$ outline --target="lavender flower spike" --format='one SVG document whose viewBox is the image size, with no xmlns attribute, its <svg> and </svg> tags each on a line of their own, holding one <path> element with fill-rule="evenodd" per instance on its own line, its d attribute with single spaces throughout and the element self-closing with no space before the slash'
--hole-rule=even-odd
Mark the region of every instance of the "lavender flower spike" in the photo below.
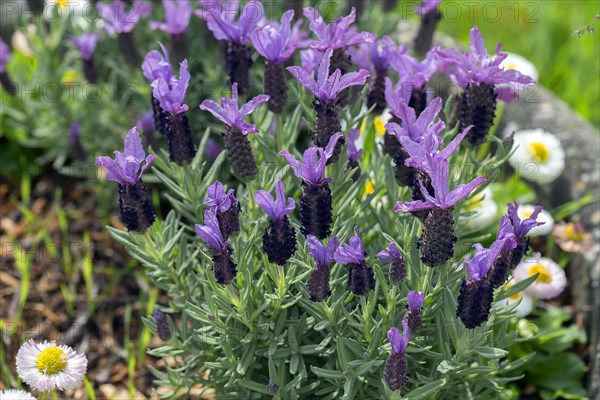
<svg viewBox="0 0 600 400">
<path fill-rule="evenodd" d="M 394 327 L 387 331 L 387 336 L 392 348 L 392 351 L 386 361 L 384 369 L 384 378 L 390 390 L 395 391 L 400 389 L 405 386 L 408 381 L 407 372 L 407 362 L 405 352 L 409 342 L 411 332 L 409 328 L 407 320 L 402 320 L 402 334 L 398 328 Z"/>
<path fill-rule="evenodd" d="M 409 292 L 407 296 L 408 304 L 408 309 L 404 317 L 407 320 L 410 332 L 415 332 L 421 327 L 422 321 L 422 312 L 421 308 L 423 304 L 424 300 L 424 294 L 414 290 Z"/>
<path fill-rule="evenodd" d="M 422 0 L 422 4 L 418 6 L 415 7 L 415 11 L 420 15 L 424 15 L 435 10 L 438 7 L 442 0 Z"/>
<path fill-rule="evenodd" d="M 367 32 L 359 32 L 353 31 L 349 26 L 355 22 L 356 16 L 356 11 L 354 6 L 348 16 L 338 18 L 330 24 L 326 24 L 323 18 L 315 8 L 309 7 L 304 8 L 304 16 L 309 20 L 310 28 L 317 37 L 317 40 L 309 40 L 304 44 L 310 47 L 323 51 L 330 50 L 345 49 L 349 47 L 364 43 L 372 43 L 375 39 L 377 35 Z"/>
<path fill-rule="evenodd" d="M 6 91 L 8 93 L 12 95 L 16 94 L 16 87 L 8 75 L 6 69 L 6 65 L 11 58 L 11 54 L 9 46 L 0 38 L 0 82 Z"/>
<path fill-rule="evenodd" d="M 119 187 L 121 218 L 130 231 L 143 232 L 154 223 L 154 210 L 148 195 L 147 190 L 141 179 L 142 174 L 157 157 L 150 155 L 146 156 L 141 143 L 141 139 L 135 127 L 130 130 L 125 139 L 124 148 L 124 154 L 117 150 L 114 152 L 115 156 L 114 160 L 107 156 L 97 157 L 96 164 L 108 172 L 107 179 L 119 183 Z"/>
<path fill-rule="evenodd" d="M 348 272 L 349 279 L 348 285 L 353 293 L 358 296 L 366 296 L 375 286 L 374 274 L 373 270 L 365 261 L 364 257 L 365 255 L 363 245 L 358 233 L 357 226 L 354 230 L 355 235 L 350 238 L 349 244 L 342 244 L 337 250 L 334 255 L 334 260 L 341 264 L 349 265 Z"/>
<path fill-rule="evenodd" d="M 187 111 L 189 108 L 184 102 L 186 93 L 190 78 L 190 75 L 187 69 L 188 63 L 185 59 L 180 65 L 180 75 L 179 79 L 173 77 L 168 81 L 162 77 L 159 77 L 152 82 L 153 92 L 154 97 L 159 100 L 160 105 L 163 110 L 172 114 L 181 114 Z"/>
<path fill-rule="evenodd" d="M 537 226 L 543 225 L 545 222 L 538 222 L 536 219 L 542 210 L 542 206 L 535 207 L 534 211 L 528 218 L 521 220 L 518 214 L 519 203 L 515 201 L 514 203 L 508 203 L 508 211 L 506 216 L 509 221 L 517 243 L 517 245 L 513 251 L 511 262 L 511 267 L 514 267 L 520 263 L 529 246 L 529 240 L 526 236 L 530 230 Z"/>
<path fill-rule="evenodd" d="M 168 83 L 172 80 L 173 74 L 168 52 L 166 48 L 159 42 L 162 53 L 156 50 L 152 50 L 147 53 L 142 64 L 142 71 L 145 78 L 151 83 L 158 79 L 161 79 Z"/>
<path fill-rule="evenodd" d="M 276 263 L 280 265 L 284 265 L 294 253 L 296 249 L 296 233 L 294 229 L 290 224 L 287 214 L 290 214 L 295 208 L 295 203 L 292 198 L 288 198 L 288 203 L 286 206 L 285 197 L 285 191 L 283 183 L 279 180 L 275 185 L 277 201 L 275 201 L 270 193 L 261 189 L 256 193 L 255 198 L 256 203 L 265 211 L 270 218 L 270 223 L 263 236 L 263 249 L 267 255 L 270 262 Z"/>
<path fill-rule="evenodd" d="M 387 250 L 383 250 L 379 252 L 376 256 L 382 261 L 391 262 L 391 264 L 388 272 L 388 276 L 391 283 L 396 285 L 400 283 L 406 276 L 406 266 L 404 258 L 400 252 L 398 248 L 394 243 L 390 242 L 388 245 Z"/>
<path fill-rule="evenodd" d="M 186 32 L 188 28 L 192 13 L 192 6 L 190 0 L 161 0 L 165 11 L 165 24 L 157 21 L 153 21 L 149 24 L 152 30 L 156 30 L 158 29 L 169 33 L 172 35 L 178 35 Z"/>
<path fill-rule="evenodd" d="M 240 230 L 239 219 L 239 214 L 241 207 L 234 194 L 234 189 L 229 189 L 226 194 L 222 183 L 217 181 L 208 187 L 207 192 L 208 198 L 204 201 L 204 205 L 210 206 L 216 210 L 217 218 L 219 222 L 221 231 L 225 240 Z"/>
<path fill-rule="evenodd" d="M 423 55 L 431 49 L 433 38 L 437 24 L 441 20 L 442 16 L 441 12 L 437 8 L 441 1 L 442 0 L 423 0 L 421 5 L 415 7 L 416 12 L 421 15 L 421 22 L 416 36 L 414 40 L 414 50 L 416 54 Z"/>
<path fill-rule="evenodd" d="M 212 259 L 213 263 L 212 267 L 215 279 L 219 284 L 226 285 L 231 283 L 236 274 L 236 266 L 231 259 L 231 250 L 222 235 L 216 213 L 216 209 L 205 210 L 204 217 L 204 225 L 196 224 L 195 229 L 197 234 L 207 245 L 211 250 L 213 254 Z"/>
<path fill-rule="evenodd" d="M 321 243 L 317 237 L 309 234 L 307 237 L 307 244 L 311 256 L 315 259 L 316 263 L 311 272 L 311 275 L 307 283 L 307 287 L 311 301 L 318 302 L 322 301 L 331 295 L 329 280 L 330 280 L 330 265 L 334 259 L 334 255 L 339 246 L 339 239 L 336 237 L 329 239 L 327 247 Z"/>
<path fill-rule="evenodd" d="M 80 55 L 83 60 L 91 60 L 94 51 L 96 47 L 97 42 L 101 36 L 96 32 L 92 33 L 84 33 L 78 37 L 74 36 L 70 37 L 70 40 L 77 49 Z"/>
<path fill-rule="evenodd" d="M 269 96 L 264 94 L 255 97 L 249 102 L 240 107 L 238 104 L 238 86 L 236 82 L 232 86 L 232 98 L 223 97 L 221 100 L 221 105 L 212 100 L 206 100 L 201 103 L 200 109 L 208 111 L 225 124 L 227 127 L 223 134 L 224 144 L 229 161 L 234 173 L 241 178 L 250 178 L 256 175 L 257 171 L 257 165 L 247 135 L 258 131 L 255 125 L 246 123 L 243 119 L 252 112 L 261 104 L 269 100 Z"/>
</svg>

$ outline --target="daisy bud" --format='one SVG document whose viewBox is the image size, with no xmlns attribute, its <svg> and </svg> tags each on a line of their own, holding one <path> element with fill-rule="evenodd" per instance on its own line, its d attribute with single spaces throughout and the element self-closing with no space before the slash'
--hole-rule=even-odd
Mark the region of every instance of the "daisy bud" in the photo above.
<svg viewBox="0 0 600 400">
<path fill-rule="evenodd" d="M 171 337 L 171 334 L 166 315 L 160 310 L 157 310 L 154 315 L 154 318 L 156 323 L 157 331 L 159 338 L 163 341 L 169 341 Z"/>
<path fill-rule="evenodd" d="M 470 85 L 462 96 L 461 105 L 461 117 L 460 121 L 462 129 L 473 124 L 468 136 L 468 140 L 472 145 L 477 146 L 485 141 L 490 130 L 493 125 L 496 110 L 497 96 L 494 90 L 494 85 L 490 84 L 482 84 L 478 85 Z"/>
<path fill-rule="evenodd" d="M 252 63 L 248 46 L 241 43 L 228 41 L 225 53 L 225 65 L 226 71 L 229 77 L 230 84 L 238 83 L 239 95 L 244 95 L 248 90 L 250 86 L 250 80 L 249 73 Z"/>
<path fill-rule="evenodd" d="M 435 208 L 430 210 L 425 220 L 421 236 L 418 242 L 418 246 L 421 253 L 421 261 L 427 265 L 433 267 L 446 263 L 454 254 L 454 243 L 458 240 L 454 234 L 454 222 L 452 208 L 445 209 L 439 208 Z"/>
<path fill-rule="evenodd" d="M 275 201 L 269 192 L 260 189 L 255 196 L 255 202 L 270 216 L 270 223 L 263 236 L 263 249 L 267 255 L 270 262 L 282 265 L 286 263 L 296 250 L 296 233 L 294 229 L 290 224 L 287 214 L 292 213 L 295 207 L 295 203 L 292 198 L 288 198 L 288 204 L 285 203 L 285 194 L 283 182 L 278 181 L 275 186 L 277 199 Z"/>
</svg>

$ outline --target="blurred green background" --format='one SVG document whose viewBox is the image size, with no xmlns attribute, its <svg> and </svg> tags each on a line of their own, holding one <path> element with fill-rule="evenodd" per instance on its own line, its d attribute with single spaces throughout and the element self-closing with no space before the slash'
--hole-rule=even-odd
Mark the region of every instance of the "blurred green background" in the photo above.
<svg viewBox="0 0 600 400">
<path fill-rule="evenodd" d="M 569 0 L 523 1 L 502 0 L 498 1 L 442 1 L 442 12 L 446 11 L 443 20 L 439 25 L 439 29 L 458 38 L 468 44 L 469 32 L 474 23 L 478 25 L 486 42 L 489 51 L 493 51 L 497 41 L 503 42 L 503 50 L 521 55 L 534 63 L 540 74 L 540 83 L 568 103 L 582 116 L 598 127 L 600 126 L 600 20 L 595 19 L 600 13 L 600 0 Z M 578 37 L 572 33 L 579 29 L 584 29 L 591 24 L 595 31 Z"/>
</svg>

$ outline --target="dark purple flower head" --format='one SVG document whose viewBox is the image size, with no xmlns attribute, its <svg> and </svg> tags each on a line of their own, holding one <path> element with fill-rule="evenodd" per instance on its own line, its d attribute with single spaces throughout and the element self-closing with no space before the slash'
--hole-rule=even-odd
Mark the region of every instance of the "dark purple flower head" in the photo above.
<svg viewBox="0 0 600 400">
<path fill-rule="evenodd" d="M 470 38 L 471 52 L 466 54 L 460 53 L 452 49 L 441 50 L 435 49 L 433 52 L 435 56 L 447 63 L 445 70 L 454 82 L 465 89 L 470 85 L 490 84 L 495 85 L 495 91 L 498 98 L 506 102 L 511 102 L 517 95 L 518 91 L 526 85 L 536 82 L 530 77 L 522 74 L 515 70 L 505 70 L 499 66 L 508 55 L 501 52 L 501 42 L 497 45 L 494 57 L 488 53 L 480 31 L 476 26 L 471 29 Z"/>
<path fill-rule="evenodd" d="M 261 104 L 269 100 L 269 96 L 263 94 L 255 97 L 240 108 L 238 102 L 238 86 L 236 82 L 232 86 L 232 98 L 223 97 L 221 100 L 221 105 L 212 100 L 205 100 L 200 104 L 200 109 L 208 111 L 214 116 L 228 126 L 239 129 L 245 135 L 252 133 L 258 132 L 256 125 L 245 123 L 244 118 L 255 110 Z"/>
<path fill-rule="evenodd" d="M 280 180 L 275 184 L 276 196 L 276 201 L 270 193 L 264 190 L 259 190 L 255 195 L 255 201 L 267 214 L 272 220 L 282 220 L 286 215 L 291 213 L 295 208 L 295 202 L 292 197 L 288 198 L 288 204 L 285 203 L 285 190 L 283 182 Z"/>
<path fill-rule="evenodd" d="M 394 243 L 390 242 L 388 245 L 387 250 L 383 250 L 379 252 L 376 256 L 382 261 L 394 261 L 402 259 L 402 256 L 398 248 Z"/>
<path fill-rule="evenodd" d="M 96 32 L 92 33 L 84 33 L 80 36 L 76 37 L 72 36 L 70 40 L 78 50 L 80 55 L 82 59 L 86 60 L 90 60 L 96 47 L 97 42 L 101 36 Z"/>
<path fill-rule="evenodd" d="M 208 138 L 206 144 L 205 151 L 206 157 L 207 155 L 208 159 L 214 162 L 223 150 L 221 146 L 219 146 L 215 140 L 211 138 Z"/>
<path fill-rule="evenodd" d="M 158 99 L 162 109 L 173 114 L 182 114 L 188 110 L 188 105 L 184 104 L 186 92 L 190 79 L 190 75 L 187 69 L 188 63 L 186 58 L 180 65 L 180 79 L 176 79 L 173 75 L 169 81 L 162 78 L 158 78 L 152 82 L 153 92 L 154 98 Z"/>
<path fill-rule="evenodd" d="M 73 143 L 77 142 L 79 140 L 80 136 L 81 129 L 81 125 L 79 121 L 73 121 L 71 124 L 69 132 L 69 141 Z"/>
<path fill-rule="evenodd" d="M 222 250 L 226 250 L 228 247 L 228 243 L 223 238 L 218 220 L 216 214 L 216 208 L 205 210 L 204 217 L 204 225 L 195 224 L 195 229 L 198 236 L 214 251 L 218 252 Z"/>
<path fill-rule="evenodd" d="M 263 18 L 265 14 L 264 8 L 261 2 L 257 0 L 250 0 L 244 7 L 240 14 L 239 20 L 235 23 L 234 19 L 241 4 L 239 0 L 228 0 L 224 3 L 214 0 L 200 0 L 203 9 L 194 11 L 196 15 L 207 21 L 208 28 L 218 40 L 224 40 L 244 44 L 248 43 L 249 36 L 256 28 L 258 24 Z"/>
<path fill-rule="evenodd" d="M 335 102 L 339 94 L 345 89 L 351 86 L 358 85 L 364 85 L 369 74 L 368 70 L 362 69 L 357 72 L 352 72 L 342 75 L 341 71 L 337 68 L 330 77 L 329 70 L 333 50 L 326 51 L 324 56 L 320 63 L 316 82 L 312 77 L 304 68 L 296 66 L 286 68 L 302 85 L 313 93 L 317 99 L 324 103 L 331 104 Z"/>
<path fill-rule="evenodd" d="M 428 146 L 423 146 L 414 150 L 419 153 L 414 155 L 419 158 L 423 154 L 430 154 L 437 151 L 441 142 L 440 133 L 445 128 L 445 124 L 442 120 L 435 121 L 442 108 L 442 100 L 438 97 L 432 101 L 421 113 L 417 119 L 415 109 L 408 106 L 408 103 L 403 101 L 388 104 L 394 115 L 401 119 L 402 124 L 392 123 L 385 124 L 390 133 L 394 134 L 399 142 L 403 137 L 407 138 L 414 143 L 419 143 L 423 140 L 428 140 Z M 448 155 L 455 149 L 450 147 Z"/>
<path fill-rule="evenodd" d="M 150 133 L 154 131 L 155 129 L 154 122 L 154 118 L 153 111 L 149 110 L 141 116 L 138 120 L 136 124 L 136 128 L 140 131 L 144 133 Z"/>
<path fill-rule="evenodd" d="M 165 23 L 161 23 L 157 21 L 152 21 L 150 25 L 152 30 L 156 30 L 158 29 L 169 33 L 173 35 L 181 34 L 187 31 L 190 21 L 192 13 L 192 6 L 190 0 L 162 0 L 165 12 Z"/>
<path fill-rule="evenodd" d="M 115 34 L 131 32 L 142 17 L 150 16 L 151 8 L 149 4 L 141 0 L 136 0 L 129 11 L 125 11 L 125 3 L 120 0 L 115 0 L 112 4 L 98 3 L 97 6 L 100 16 L 104 22 L 103 28 L 110 34 Z"/>
<path fill-rule="evenodd" d="M 338 140 L 343 134 L 339 132 L 332 136 L 326 148 L 311 147 L 304 151 L 303 156 L 303 161 L 299 161 L 286 150 L 281 151 L 279 154 L 284 157 L 293 170 L 294 174 L 308 184 L 314 186 L 322 186 L 332 181 L 331 178 L 323 178 L 327 161 L 332 155 Z"/>
<path fill-rule="evenodd" d="M 519 203 L 515 200 L 514 204 L 509 202 L 507 215 L 511 222 L 514 234 L 516 237 L 521 239 L 525 237 L 529 232 L 533 228 L 544 224 L 544 222 L 540 222 L 536 221 L 537 217 L 542 210 L 542 206 L 537 206 L 532 214 L 527 219 L 521 220 L 518 214 Z"/>
<path fill-rule="evenodd" d="M 349 239 L 349 244 L 342 244 L 337 250 L 334 255 L 335 261 L 341 264 L 361 264 L 364 260 L 364 250 L 362 242 L 359 236 L 357 226 L 354 229 L 354 236 Z"/>
<path fill-rule="evenodd" d="M 339 246 L 339 239 L 336 237 L 330 238 L 327 246 L 321 243 L 316 236 L 309 234 L 307 237 L 307 245 L 309 249 L 310 254 L 315 260 L 318 265 L 324 265 L 328 266 L 332 263 L 334 259 L 334 255 L 337 250 Z"/>
<path fill-rule="evenodd" d="M 217 180 L 215 183 L 209 186 L 207 190 L 207 194 L 208 198 L 204 201 L 204 205 L 216 208 L 218 212 L 222 213 L 227 211 L 231 208 L 232 204 L 235 204 L 237 200 L 234 194 L 234 190 L 230 189 L 225 193 L 223 184 Z"/>
<path fill-rule="evenodd" d="M 304 10 L 304 15 L 309 21 L 311 31 L 316 35 L 318 40 L 308 40 L 305 44 L 309 47 L 315 48 L 324 51 L 330 49 L 343 49 L 363 43 L 372 43 L 375 39 L 377 35 L 367 32 L 358 32 L 350 30 L 350 25 L 356 20 L 356 11 L 354 6 L 348 16 L 338 18 L 330 24 L 326 24 L 323 18 L 316 9 L 307 6 Z"/>
<path fill-rule="evenodd" d="M 152 82 L 160 78 L 167 82 L 170 82 L 172 75 L 172 69 L 169 58 L 169 54 L 166 48 L 160 43 L 159 44 L 163 54 L 156 50 L 152 50 L 148 52 L 142 64 L 142 68 L 143 74 L 148 81 Z"/>
<path fill-rule="evenodd" d="M 11 57 L 11 52 L 9 47 L 0 37 L 0 73 L 2 73 L 6 71 L 6 65 L 9 60 Z"/>
<path fill-rule="evenodd" d="M 396 354 L 403 353 L 406 349 L 408 345 L 410 338 L 410 332 L 408 326 L 408 322 L 405 318 L 402 322 L 402 334 L 398 328 L 393 327 L 387 331 L 387 336 L 392 348 L 392 351 Z"/>
<path fill-rule="evenodd" d="M 364 152 L 363 149 L 357 149 L 356 144 L 360 136 L 360 129 L 351 129 L 347 136 L 347 155 L 348 159 L 352 162 L 357 162 L 362 156 Z"/>
<path fill-rule="evenodd" d="M 250 36 L 251 41 L 257 52 L 271 63 L 278 65 L 290 58 L 298 47 L 300 43 L 292 38 L 291 24 L 294 14 L 294 10 L 289 10 L 282 16 L 280 25 L 272 24 L 268 24 L 255 30 Z"/>
<path fill-rule="evenodd" d="M 107 156 L 101 156 L 96 159 L 96 165 L 103 167 L 108 173 L 106 179 L 116 182 L 123 185 L 134 185 L 140 182 L 142 174 L 156 158 L 154 155 L 148 155 L 147 157 L 143 148 L 141 139 L 135 127 L 128 132 L 124 142 L 124 154 L 117 150 L 114 151 L 115 156 L 114 160 Z"/>
<path fill-rule="evenodd" d="M 438 7 L 442 0 L 422 0 L 422 4 L 415 7 L 415 10 L 418 14 L 423 15 L 435 10 Z"/>
<path fill-rule="evenodd" d="M 424 294 L 417 291 L 417 290 L 413 290 L 409 292 L 407 296 L 408 304 L 409 311 L 413 312 L 413 313 L 420 309 L 423 304 L 424 300 Z"/>
</svg>

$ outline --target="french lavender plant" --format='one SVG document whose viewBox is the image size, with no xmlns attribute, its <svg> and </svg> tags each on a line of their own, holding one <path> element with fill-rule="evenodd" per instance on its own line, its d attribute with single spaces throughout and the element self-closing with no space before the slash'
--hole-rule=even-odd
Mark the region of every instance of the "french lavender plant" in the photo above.
<svg viewBox="0 0 600 400">
<path fill-rule="evenodd" d="M 162 111 L 158 111 L 160 120 L 158 126 L 163 129 L 168 141 L 168 148 L 171 161 L 180 165 L 190 162 L 194 157 L 196 153 L 196 149 L 191 134 L 191 130 L 186 112 L 190 108 L 184 103 L 186 93 L 190 78 L 187 68 L 188 63 L 185 59 L 180 65 L 180 74 L 179 79 L 172 75 L 167 81 L 166 76 L 159 76 L 153 81 L 151 85 L 153 89 L 153 98 L 157 99 L 161 110 Z"/>
<path fill-rule="evenodd" d="M 266 212 L 270 219 L 269 225 L 263 236 L 263 249 L 267 256 L 270 262 L 283 266 L 296 251 L 296 233 L 294 229 L 291 225 L 287 215 L 293 212 L 295 208 L 295 201 L 290 197 L 286 205 L 285 196 L 285 190 L 283 182 L 278 181 L 275 185 L 276 195 L 276 200 L 274 200 L 272 195 L 268 192 L 260 189 L 255 196 L 255 202 Z"/>
<path fill-rule="evenodd" d="M 16 94 L 17 89 L 15 85 L 11 80 L 6 70 L 6 65 L 11 58 L 11 54 L 9 46 L 0 38 L 0 82 L 5 91 L 9 94 L 12 95 Z"/>
<path fill-rule="evenodd" d="M 340 132 L 331 137 L 325 149 L 315 147 L 311 147 L 304 151 L 303 156 L 303 161 L 298 160 L 285 149 L 279 153 L 289 164 L 296 176 L 302 180 L 303 193 L 300 202 L 300 210 L 301 232 L 305 235 L 311 234 L 320 239 L 325 239 L 331 233 L 332 213 L 332 198 L 331 191 L 328 184 L 331 182 L 331 178 L 324 178 L 325 171 L 327 162 L 333 155 L 336 144 L 343 134 Z"/>
<path fill-rule="evenodd" d="M 156 50 L 152 50 L 147 53 L 142 64 L 142 71 L 145 78 L 151 83 L 160 78 L 166 82 L 170 82 L 173 75 L 168 51 L 163 45 L 159 43 L 162 53 Z M 165 110 L 161 106 L 158 98 L 154 96 L 154 92 L 151 90 L 151 100 L 154 123 L 154 127 L 162 134 L 166 136 L 167 132 L 166 125 L 167 119 Z"/>
<path fill-rule="evenodd" d="M 198 236 L 208 246 L 212 253 L 212 269 L 216 282 L 222 285 L 229 285 L 235 277 L 237 273 L 237 267 L 231 258 L 233 251 L 230 247 L 228 242 L 224 239 L 217 216 L 217 210 L 213 208 L 205 211 L 204 216 L 204 225 L 199 224 L 195 224 L 195 229 Z"/>
<path fill-rule="evenodd" d="M 406 275 L 406 263 L 398 247 L 393 243 L 389 243 L 387 249 L 388 250 L 383 250 L 377 253 L 377 258 L 385 262 L 391 262 L 388 274 L 389 281 L 394 285 L 398 285 L 405 279 Z"/>
<path fill-rule="evenodd" d="M 241 210 L 241 206 L 235 196 L 233 189 L 229 189 L 226 194 L 223 184 L 217 180 L 216 182 L 207 188 L 207 198 L 204 202 L 205 205 L 215 209 L 217 218 L 223 238 L 226 240 L 232 235 L 236 234 L 240 231 L 239 218 L 239 213 Z"/>
<path fill-rule="evenodd" d="M 351 86 L 360 85 L 364 85 L 369 74 L 368 70 L 362 69 L 357 72 L 341 73 L 340 69 L 336 69 L 332 74 L 329 73 L 332 54 L 334 50 L 328 49 L 319 64 L 317 80 L 313 79 L 310 72 L 307 72 L 304 68 L 297 66 L 288 67 L 287 70 L 306 88 L 314 94 L 315 98 L 312 104 L 316 113 L 315 124 L 315 129 L 311 134 L 311 138 L 315 146 L 323 148 L 327 146 L 331 137 L 341 130 L 341 125 L 339 111 L 339 101 L 338 96 L 343 90 Z M 337 144 L 331 157 L 331 162 L 335 162 L 338 158 L 343 144 L 343 140 Z"/>
<path fill-rule="evenodd" d="M 404 318 L 408 323 L 408 325 L 410 332 L 415 332 L 419 330 L 422 324 L 422 307 L 424 300 L 424 294 L 414 290 L 408 293 L 407 298 L 408 304 L 408 308 L 405 314 Z"/>
<path fill-rule="evenodd" d="M 431 49 L 433 41 L 433 38 L 437 24 L 441 20 L 442 15 L 438 8 L 442 0 L 423 0 L 421 5 L 415 6 L 415 11 L 421 16 L 421 20 L 417 34 L 414 40 L 413 47 L 416 54 L 423 55 Z"/>
<path fill-rule="evenodd" d="M 224 4 L 217 1 L 201 0 L 202 10 L 194 11 L 196 15 L 205 20 L 209 29 L 217 40 L 226 40 L 225 59 L 225 64 L 231 86 L 237 82 L 240 95 L 245 95 L 250 86 L 249 72 L 252 65 L 248 44 L 250 36 L 265 15 L 264 7 L 259 0 L 250 0 L 241 10 L 241 3 L 236 0 L 227 0 Z M 237 22 L 233 19 L 238 9 L 241 11 Z"/>
<path fill-rule="evenodd" d="M 129 11 L 125 11 L 125 3 L 121 0 L 115 0 L 112 4 L 98 3 L 96 6 L 103 21 L 103 28 L 110 34 L 116 34 L 118 38 L 118 42 L 125 60 L 133 67 L 138 67 L 141 59 L 141 56 L 134 38 L 133 30 L 141 18 L 149 16 L 151 12 L 151 8 L 150 4 L 142 0 L 136 0 L 131 6 Z"/>
<path fill-rule="evenodd" d="M 157 157 L 153 155 L 146 155 L 142 145 L 141 139 L 135 127 L 128 132 L 124 142 L 124 154 L 117 150 L 114 151 L 115 159 L 105 156 L 101 156 L 96 159 L 96 164 L 107 171 L 106 179 L 119 183 L 119 203 L 122 220 L 130 231 L 137 232 L 144 232 L 152 225 L 155 219 L 154 208 L 148 196 L 148 191 L 141 178 L 143 173 Z"/>
<path fill-rule="evenodd" d="M 170 34 L 172 54 L 174 55 L 176 61 L 181 61 L 186 58 L 188 51 L 188 42 L 187 33 L 192 14 L 192 7 L 191 0 L 161 0 L 165 11 L 165 22 L 152 21 L 150 25 L 153 30 L 161 30 Z"/>
<path fill-rule="evenodd" d="M 330 266 L 334 260 L 334 256 L 339 246 L 339 240 L 336 236 L 329 239 L 326 247 L 316 236 L 308 234 L 306 243 L 310 253 L 316 263 L 312 269 L 310 277 L 307 283 L 307 288 L 310 295 L 310 300 L 314 302 L 319 302 L 324 300 L 331 295 L 330 284 Z"/>
<path fill-rule="evenodd" d="M 359 236 L 357 227 L 354 227 L 354 236 L 349 239 L 349 244 L 343 244 L 338 248 L 334 254 L 335 261 L 343 265 L 348 265 L 348 286 L 353 294 L 357 296 L 367 296 L 371 290 L 375 289 L 375 283 L 374 272 L 371 266 L 366 263 L 365 258 L 365 254 L 362 241 Z"/>
<path fill-rule="evenodd" d="M 472 125 L 473 127 L 469 135 L 469 142 L 476 147 L 485 141 L 493 124 L 497 105 L 497 98 L 509 104 L 517 97 L 520 89 L 535 82 L 531 77 L 522 74 L 515 70 L 504 69 L 499 66 L 508 55 L 501 52 L 501 43 L 498 44 L 495 50 L 495 56 L 488 54 L 483 38 L 477 26 L 474 26 L 470 33 L 471 52 L 464 54 L 452 49 L 434 50 L 437 57 L 445 62 L 444 69 L 455 83 L 463 89 L 460 107 L 460 124 L 462 128 Z"/>
<path fill-rule="evenodd" d="M 244 118 L 254 111 L 259 105 L 268 101 L 270 96 L 264 94 L 256 96 L 247 103 L 240 107 L 238 103 L 238 83 L 232 84 L 232 98 L 223 97 L 221 100 L 221 105 L 212 100 L 205 100 L 200 104 L 200 109 L 207 111 L 226 125 L 226 130 L 222 133 L 224 141 L 225 148 L 229 161 L 234 174 L 241 178 L 253 178 L 257 173 L 258 169 L 254 155 L 249 140 L 247 134 L 259 132 L 255 125 L 245 122 Z"/>
<path fill-rule="evenodd" d="M 274 22 L 270 22 L 266 25 L 254 31 L 250 36 L 253 45 L 259 54 L 265 58 L 263 84 L 264 82 L 264 93 L 270 96 L 267 105 L 268 109 L 277 114 L 281 114 L 288 101 L 284 64 L 294 53 L 300 44 L 293 36 L 291 26 L 291 21 L 294 16 L 294 10 L 288 10 L 283 15 L 278 28 Z"/>
<path fill-rule="evenodd" d="M 93 54 L 100 36 L 97 32 L 92 33 L 84 33 L 77 37 L 72 37 L 71 41 L 78 51 L 82 60 L 84 76 L 89 83 L 96 83 L 97 79 L 97 72 L 93 57 Z"/>
<path fill-rule="evenodd" d="M 405 352 L 409 343 L 411 332 L 409 328 L 407 320 L 402 320 L 402 334 L 397 327 L 392 327 L 387 333 L 387 337 L 391 345 L 391 351 L 386 361 L 384 369 L 384 378 L 386 383 L 390 390 L 395 391 L 404 387 L 408 382 L 408 364 Z"/>
</svg>

